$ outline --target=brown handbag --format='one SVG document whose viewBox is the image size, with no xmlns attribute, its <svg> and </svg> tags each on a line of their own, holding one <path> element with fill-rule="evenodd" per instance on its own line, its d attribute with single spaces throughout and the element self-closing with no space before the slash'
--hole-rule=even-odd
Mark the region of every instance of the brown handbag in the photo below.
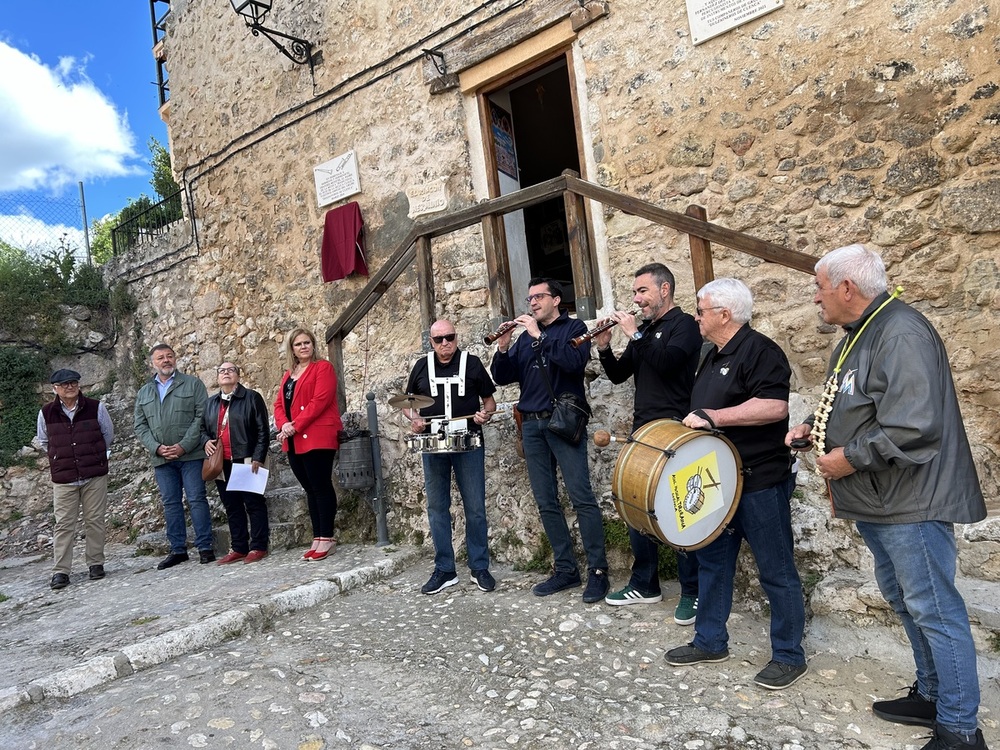
<svg viewBox="0 0 1000 750">
<path fill-rule="evenodd" d="M 223 449 L 220 441 L 213 455 L 204 459 L 202 469 L 202 477 L 203 481 L 208 481 L 218 479 L 223 473 Z"/>
<path fill-rule="evenodd" d="M 224 452 L 221 440 L 221 435 L 227 426 L 231 407 L 227 407 L 225 414 L 219 426 L 218 431 L 219 438 L 216 438 L 216 449 L 212 456 L 204 458 L 202 469 L 202 481 L 208 481 L 215 480 L 223 476 L 223 468 Z"/>
</svg>

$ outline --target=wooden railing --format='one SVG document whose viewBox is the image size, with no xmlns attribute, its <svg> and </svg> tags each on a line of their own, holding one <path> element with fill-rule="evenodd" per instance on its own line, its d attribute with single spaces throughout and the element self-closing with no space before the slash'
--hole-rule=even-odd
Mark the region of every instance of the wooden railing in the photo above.
<svg viewBox="0 0 1000 750">
<path fill-rule="evenodd" d="M 586 227 L 584 201 L 588 199 L 688 234 L 695 290 L 714 278 L 711 243 L 715 243 L 779 265 L 812 274 L 817 259 L 807 254 L 708 222 L 704 208 L 693 204 L 683 213 L 667 210 L 646 201 L 582 180 L 570 171 L 560 176 L 507 195 L 491 199 L 433 219 L 418 221 L 357 297 L 325 332 L 329 353 L 338 373 L 343 373 L 342 342 L 401 275 L 417 261 L 421 329 L 426 331 L 434 320 L 435 300 L 431 246 L 431 239 L 481 223 L 486 254 L 491 309 L 508 316 L 514 310 L 501 228 L 503 215 L 561 196 L 565 202 L 569 239 L 577 251 L 571 253 L 578 314 L 582 319 L 595 316 L 591 252 Z M 341 408 L 346 395 L 341 387 Z"/>
</svg>

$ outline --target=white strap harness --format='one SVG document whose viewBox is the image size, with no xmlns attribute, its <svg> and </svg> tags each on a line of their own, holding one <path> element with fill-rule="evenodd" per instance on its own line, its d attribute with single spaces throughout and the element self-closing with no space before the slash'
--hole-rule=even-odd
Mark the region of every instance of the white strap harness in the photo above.
<svg viewBox="0 0 1000 750">
<path fill-rule="evenodd" d="M 458 397 L 464 397 L 466 385 L 465 381 L 467 358 L 467 351 L 460 352 L 459 369 L 457 374 L 449 377 L 438 377 L 436 373 L 434 352 L 427 352 L 428 377 L 430 386 L 431 396 L 435 398 L 438 396 L 438 385 L 444 386 L 444 417 L 449 420 L 453 415 L 452 392 L 452 385 L 458 385 Z M 468 429 L 468 420 L 445 421 L 440 419 L 431 419 L 430 433 L 438 432 L 443 422 L 447 433 L 463 432 Z"/>
</svg>

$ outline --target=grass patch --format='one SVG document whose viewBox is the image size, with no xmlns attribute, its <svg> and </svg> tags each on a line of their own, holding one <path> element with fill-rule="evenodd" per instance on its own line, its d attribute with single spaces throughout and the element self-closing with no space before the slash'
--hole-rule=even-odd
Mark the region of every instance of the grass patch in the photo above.
<svg viewBox="0 0 1000 750">
<path fill-rule="evenodd" d="M 1000 653 L 1000 631 L 992 631 L 988 639 L 988 645 L 991 652 L 996 653 Z"/>
<path fill-rule="evenodd" d="M 8 601 L 10 597 L 0 592 L 0 603 Z"/>
<path fill-rule="evenodd" d="M 549 572 L 552 568 L 552 548 L 547 536 L 541 535 L 539 545 L 531 559 L 524 563 L 515 565 L 513 569 L 523 572 Z"/>
</svg>

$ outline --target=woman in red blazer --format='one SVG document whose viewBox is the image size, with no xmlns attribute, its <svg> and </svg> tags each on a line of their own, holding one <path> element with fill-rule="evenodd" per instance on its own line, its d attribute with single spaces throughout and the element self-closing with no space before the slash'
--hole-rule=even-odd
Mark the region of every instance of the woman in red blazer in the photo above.
<svg viewBox="0 0 1000 750">
<path fill-rule="evenodd" d="M 332 479 L 333 464 L 339 444 L 338 437 L 342 424 L 337 402 L 337 378 L 332 364 L 317 355 L 315 336 L 308 329 L 296 328 L 289 335 L 287 341 L 287 370 L 284 375 L 274 403 L 275 424 L 291 469 L 306 493 L 313 532 L 313 543 L 302 559 L 317 561 L 328 557 L 334 550 L 337 541 L 333 538 L 337 501 Z"/>
</svg>

